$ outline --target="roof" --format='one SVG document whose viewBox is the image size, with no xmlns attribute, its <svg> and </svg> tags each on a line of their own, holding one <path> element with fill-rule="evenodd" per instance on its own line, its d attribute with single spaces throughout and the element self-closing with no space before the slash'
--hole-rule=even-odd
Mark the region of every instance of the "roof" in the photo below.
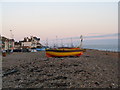
<svg viewBox="0 0 120 90">
<path fill-rule="evenodd" d="M 14 41 L 14 39 L 9 39 L 5 37 L 2 36 L 2 40 L 3 42 L 6 41 Z"/>
<path fill-rule="evenodd" d="M 20 45 L 22 43 L 18 42 L 15 42 L 15 45 Z"/>
<path fill-rule="evenodd" d="M 34 37 L 33 36 L 34 39 L 39 40 L 40 40 L 40 38 Z"/>
<path fill-rule="evenodd" d="M 36 37 L 32 37 L 30 38 L 26 37 L 25 37 L 23 41 L 20 42 L 31 42 L 32 40 L 32 38 L 34 39 L 39 41 L 41 39 Z"/>
</svg>

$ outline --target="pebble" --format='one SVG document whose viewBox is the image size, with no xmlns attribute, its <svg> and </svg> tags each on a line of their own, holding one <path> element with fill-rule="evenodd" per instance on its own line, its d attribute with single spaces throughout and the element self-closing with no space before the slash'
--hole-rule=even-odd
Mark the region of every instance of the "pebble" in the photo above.
<svg viewBox="0 0 120 90">
<path fill-rule="evenodd" d="M 110 88 L 114 88 L 118 87 L 116 79 L 117 80 L 118 80 L 114 72 L 117 72 L 117 68 L 119 67 L 115 66 L 118 62 L 116 57 L 112 58 L 112 57 L 113 56 L 105 58 L 107 56 L 100 52 L 102 51 L 91 50 L 87 50 L 82 56 L 74 58 L 73 57 L 61 58 L 49 58 L 43 57 L 44 53 L 45 52 L 29 53 L 23 53 L 25 54 L 19 53 L 9 55 L 9 57 L 6 56 L 3 61 L 3 71 L 9 70 L 17 68 L 20 71 L 4 77 L 3 78 L 3 88 L 11 87 L 15 88 L 23 88 L 27 87 L 32 88 L 42 88 L 46 87 L 47 88 L 58 87 L 62 87 L 67 88 L 65 87 L 80 88 L 91 88 L 89 87 L 96 88 L 104 88 L 108 87 Z M 95 58 L 90 58 L 93 57 Z M 28 58 L 29 56 L 29 60 Z"/>
</svg>

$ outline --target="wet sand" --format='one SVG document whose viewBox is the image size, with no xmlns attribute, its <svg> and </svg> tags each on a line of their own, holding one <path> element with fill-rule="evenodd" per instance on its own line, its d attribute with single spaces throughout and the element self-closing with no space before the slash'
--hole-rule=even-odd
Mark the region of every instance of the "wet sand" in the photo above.
<svg viewBox="0 0 120 90">
<path fill-rule="evenodd" d="M 88 49 L 84 54 L 79 57 L 75 57 L 57 58 L 47 58 L 44 51 L 35 53 L 34 52 L 24 53 L 19 52 L 13 53 L 4 57 L 3 58 L 2 68 L 3 70 L 3 88 L 117 88 L 118 86 L 118 53 L 114 52 L 102 51 L 96 50 L 92 50 Z M 7 73 L 10 72 L 13 71 L 13 73 Z"/>
</svg>

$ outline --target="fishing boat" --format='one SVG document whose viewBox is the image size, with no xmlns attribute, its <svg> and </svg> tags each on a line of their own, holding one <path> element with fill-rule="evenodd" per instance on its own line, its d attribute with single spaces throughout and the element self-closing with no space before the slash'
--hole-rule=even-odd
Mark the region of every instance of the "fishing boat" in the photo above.
<svg viewBox="0 0 120 90">
<path fill-rule="evenodd" d="M 76 48 L 78 49 L 74 48 L 75 49 L 70 48 L 72 49 L 64 48 L 62 49 L 46 49 L 46 56 L 49 57 L 62 57 L 75 56 L 79 56 L 83 54 L 83 50 L 81 49 Z"/>
<path fill-rule="evenodd" d="M 46 56 L 49 57 L 64 57 L 75 56 L 79 56 L 83 54 L 84 51 L 85 53 L 85 49 L 81 49 L 80 47 L 70 47 L 72 48 L 66 47 L 60 47 L 62 48 L 58 48 L 46 49 Z M 82 45 L 82 41 L 81 39 L 81 43 Z M 81 45 L 80 44 L 80 46 L 81 46 Z"/>
<path fill-rule="evenodd" d="M 45 51 L 45 50 L 44 46 L 43 48 L 36 48 L 37 51 Z"/>
</svg>

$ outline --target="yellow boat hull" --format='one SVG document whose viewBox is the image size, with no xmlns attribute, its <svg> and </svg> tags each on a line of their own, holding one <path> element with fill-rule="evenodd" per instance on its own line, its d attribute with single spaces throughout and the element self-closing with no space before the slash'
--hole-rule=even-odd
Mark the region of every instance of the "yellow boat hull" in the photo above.
<svg viewBox="0 0 120 90">
<path fill-rule="evenodd" d="M 47 50 L 46 51 L 46 56 L 49 57 L 61 57 L 74 56 L 79 56 L 83 54 L 83 51 L 80 49 L 70 49 L 72 50 L 68 49 L 49 49 Z"/>
</svg>

